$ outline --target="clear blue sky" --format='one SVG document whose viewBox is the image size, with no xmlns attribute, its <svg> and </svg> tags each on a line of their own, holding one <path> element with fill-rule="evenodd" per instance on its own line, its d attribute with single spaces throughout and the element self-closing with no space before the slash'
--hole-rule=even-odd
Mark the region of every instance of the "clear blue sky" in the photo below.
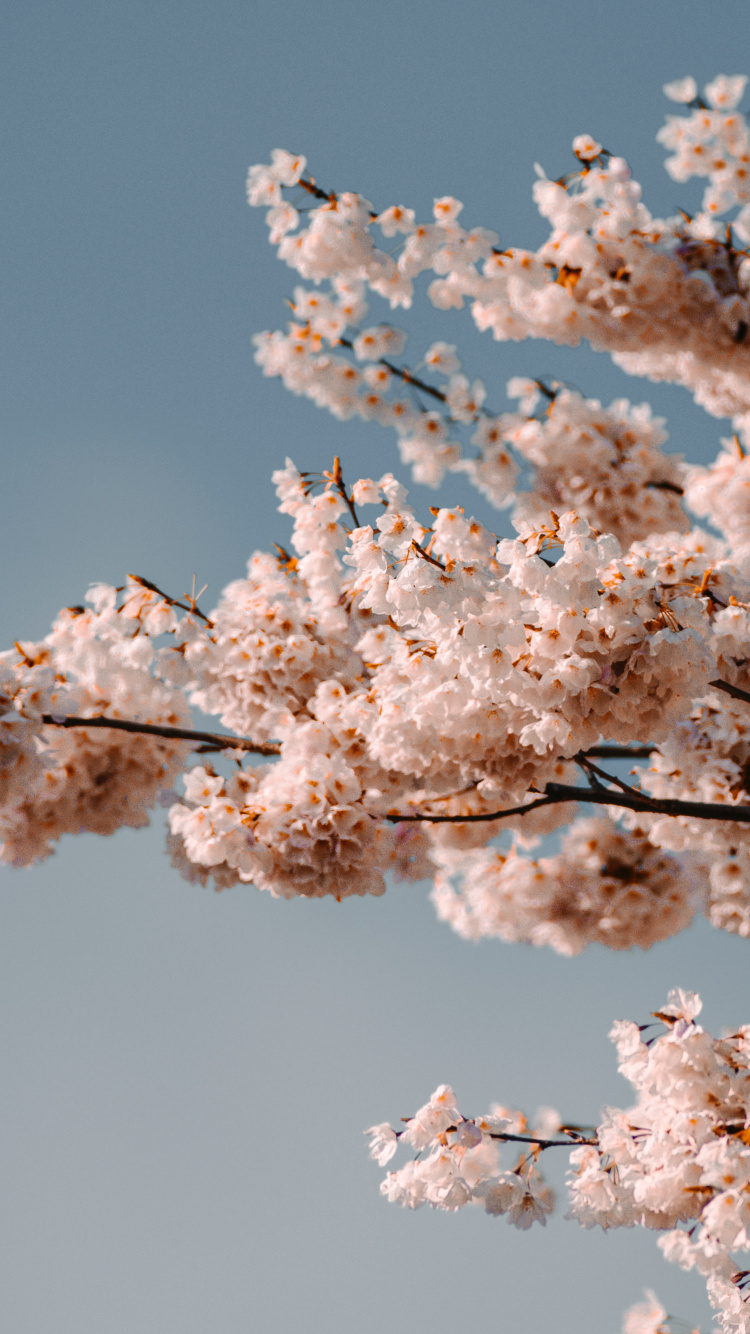
<svg viewBox="0 0 750 1334">
<path fill-rule="evenodd" d="M 4 1327 L 17 1334 L 355 1334 L 557 1330 L 558 1334 L 616 1334 L 622 1309 L 653 1285 L 674 1313 L 709 1325 L 701 1281 L 662 1263 L 652 1236 L 587 1234 L 560 1219 L 528 1236 L 470 1210 L 456 1217 L 403 1213 L 382 1203 L 360 1132 L 368 1123 L 409 1113 L 442 1080 L 454 1083 L 468 1112 L 497 1098 L 529 1108 L 551 1101 L 569 1118 L 595 1119 L 601 1104 L 627 1098 L 605 1035 L 613 1017 L 642 1017 L 676 984 L 702 990 L 714 1025 L 750 1020 L 749 945 L 699 926 L 643 956 L 614 956 L 595 949 L 576 961 L 497 943 L 472 948 L 436 922 L 423 887 L 393 888 L 382 901 L 285 905 L 247 888 L 218 897 L 182 882 L 167 867 L 159 825 L 147 833 L 69 840 L 44 867 L 0 875 L 0 1281 Z M 79 601 L 89 582 L 139 572 L 180 593 L 195 572 L 211 598 L 242 571 L 249 552 L 288 535 L 267 478 L 287 452 L 303 467 L 324 467 L 338 451 L 349 475 L 398 467 L 393 439 L 373 425 L 340 424 L 262 378 L 251 361 L 251 333 L 282 324 L 292 276 L 272 257 L 261 218 L 244 204 L 245 169 L 278 145 L 304 152 L 321 181 L 427 212 L 435 194 L 463 198 L 466 219 L 493 227 L 507 243 L 536 244 L 544 234 L 529 197 L 536 159 L 554 175 L 568 167 L 571 137 L 586 130 L 629 159 L 657 213 L 695 197 L 668 179 L 654 137 L 667 106 L 660 89 L 665 80 L 749 69 L 750 0 L 631 0 L 432 3 L 244 2 L 8 3 L 0 14 L 3 116 L 2 643 L 43 634 L 58 607 Z M 402 318 L 420 347 L 434 337 L 458 338 L 496 404 L 511 373 L 560 374 L 594 396 L 647 398 L 669 418 L 674 449 L 707 459 L 722 432 L 677 390 L 630 381 L 601 357 L 537 344 L 499 346 L 471 331 L 468 317 L 416 310 Z"/>
</svg>

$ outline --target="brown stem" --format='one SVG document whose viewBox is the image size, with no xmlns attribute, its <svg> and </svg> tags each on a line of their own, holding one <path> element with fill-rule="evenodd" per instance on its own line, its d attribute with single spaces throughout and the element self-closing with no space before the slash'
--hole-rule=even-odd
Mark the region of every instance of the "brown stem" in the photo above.
<svg viewBox="0 0 750 1334">
<path fill-rule="evenodd" d="M 41 720 L 47 725 L 64 727 L 107 728 L 137 734 L 157 736 L 172 740 L 188 740 L 203 743 L 209 750 L 238 749 L 263 755 L 272 755 L 279 754 L 281 750 L 280 743 L 273 742 L 265 743 L 256 742 L 246 738 L 231 737 L 200 731 L 138 722 L 130 720 L 109 718 L 100 716 L 91 718 L 71 717 L 59 718 L 45 713 Z"/>
<path fill-rule="evenodd" d="M 336 202 L 337 198 L 337 194 L 333 191 L 327 192 L 316 185 L 313 180 L 305 178 L 300 178 L 296 184 L 314 197 L 327 202 Z M 502 251 L 493 246 L 492 253 L 498 255 L 504 255 L 509 254 L 512 252 Z M 379 215 L 376 211 L 369 210 L 369 216 L 373 221 L 377 219 Z"/>
<path fill-rule="evenodd" d="M 646 814 L 706 819 L 750 824 L 750 805 L 735 805 L 686 801 L 676 799 L 643 797 L 632 790 L 627 793 L 604 788 L 582 787 L 551 782 L 546 785 L 543 796 L 523 805 L 493 812 L 451 816 L 422 813 L 407 815 L 389 813 L 385 818 L 393 823 L 410 822 L 451 823 L 492 822 L 554 804 L 572 802 L 617 806 Z"/>
<path fill-rule="evenodd" d="M 342 499 L 346 504 L 356 528 L 360 527 L 360 521 L 352 498 L 348 493 L 344 482 L 340 460 L 339 456 L 335 456 L 331 478 Z"/>
<path fill-rule="evenodd" d="M 470 823 L 474 822 L 499 820 L 513 815 L 524 814 L 535 809 L 553 804 L 549 796 L 545 795 L 533 801 L 519 806 L 504 809 L 499 812 L 462 815 L 445 815 L 422 813 L 406 815 L 390 813 L 385 817 L 390 823 L 413 822 L 454 823 Z M 584 792 L 588 789 L 575 789 L 580 792 Z"/>
<path fill-rule="evenodd" d="M 501 1132 L 489 1132 L 492 1139 L 503 1141 L 528 1143 L 536 1145 L 543 1149 L 551 1147 L 565 1147 L 572 1148 L 580 1146 L 587 1146 L 598 1147 L 598 1140 L 578 1137 L 567 1140 L 544 1139 L 539 1137 L 518 1135 Z"/>
<path fill-rule="evenodd" d="M 336 199 L 336 195 L 332 192 L 326 192 L 319 187 L 311 180 L 300 178 L 297 184 L 314 197 L 325 201 L 330 202 Z"/>
<path fill-rule="evenodd" d="M 589 757 L 609 759 L 643 759 L 648 758 L 659 749 L 655 746 L 635 746 L 631 747 L 605 744 L 590 747 L 580 753 L 585 757 Z"/>
<path fill-rule="evenodd" d="M 410 384 L 419 390 L 433 397 L 442 403 L 446 403 L 446 395 L 440 390 L 417 377 L 405 367 L 399 367 L 385 358 L 378 358 L 377 362 L 405 383 Z M 352 350 L 354 346 L 353 341 L 345 337 L 341 337 L 337 340 L 340 345 Z"/>
<path fill-rule="evenodd" d="M 602 779 L 615 784 L 621 791 L 629 795 L 640 797 L 649 802 L 653 799 L 639 792 L 615 776 L 601 769 L 581 752 L 575 758 L 576 762 L 581 766 L 592 785 L 598 788 L 603 785 L 598 781 Z"/>
<path fill-rule="evenodd" d="M 144 577 L 131 574 L 128 577 L 138 584 L 158 594 L 170 606 L 179 608 L 197 616 L 200 619 L 204 621 L 209 628 L 213 628 L 213 622 L 192 601 L 192 606 L 179 601 L 166 594 L 152 582 Z"/>
<path fill-rule="evenodd" d="M 725 693 L 735 699 L 750 703 L 750 692 L 744 690 L 729 683 L 717 679 L 709 683 L 710 688 L 716 689 Z"/>
<path fill-rule="evenodd" d="M 412 540 L 411 547 L 418 555 L 418 556 L 434 566 L 444 572 L 446 568 L 444 564 L 435 558 L 413 538 Z"/>
<path fill-rule="evenodd" d="M 648 488 L 671 492 L 680 496 L 684 495 L 684 489 L 676 484 L 666 480 L 659 481 L 649 481 L 644 484 Z"/>
<path fill-rule="evenodd" d="M 563 1147 L 572 1148 L 580 1146 L 587 1146 L 598 1147 L 598 1138 L 589 1139 L 576 1134 L 568 1140 L 544 1138 L 531 1135 L 522 1135 L 504 1132 L 488 1132 L 490 1139 L 506 1142 L 517 1142 L 535 1145 L 542 1149 L 553 1147 Z M 457 1131 L 460 1125 L 453 1125 L 446 1128 L 445 1134 Z M 406 1132 L 396 1132 L 398 1139 Z"/>
</svg>

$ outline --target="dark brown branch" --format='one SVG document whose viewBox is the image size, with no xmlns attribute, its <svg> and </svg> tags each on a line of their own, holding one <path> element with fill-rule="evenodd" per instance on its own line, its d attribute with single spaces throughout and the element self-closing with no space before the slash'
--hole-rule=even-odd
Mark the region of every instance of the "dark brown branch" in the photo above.
<svg viewBox="0 0 750 1334">
<path fill-rule="evenodd" d="M 390 823 L 413 822 L 456 823 L 488 822 L 501 819 L 514 815 L 524 814 L 535 809 L 553 804 L 548 796 L 544 795 L 531 802 L 518 806 L 491 813 L 475 813 L 463 815 L 444 815 L 424 813 L 405 814 L 389 813 L 385 817 Z M 583 792 L 587 789 L 577 789 L 577 791 Z"/>
<path fill-rule="evenodd" d="M 170 606 L 179 608 L 195 615 L 204 622 L 209 628 L 213 628 L 213 622 L 200 610 L 191 598 L 192 605 L 181 602 L 165 593 L 152 582 L 141 576 L 129 574 L 129 578 L 138 584 L 159 595 Z"/>
<path fill-rule="evenodd" d="M 297 183 L 302 188 L 314 197 L 325 201 L 329 203 L 336 203 L 338 196 L 334 191 L 326 192 L 316 185 L 312 179 L 300 178 Z M 369 216 L 373 221 L 377 219 L 378 213 L 372 210 L 368 210 Z"/>
<path fill-rule="evenodd" d="M 418 556 L 434 566 L 444 572 L 446 568 L 444 564 L 435 558 L 413 538 L 412 540 L 411 547 L 418 555 Z"/>
<path fill-rule="evenodd" d="M 750 703 L 750 692 L 744 690 L 729 683 L 719 680 L 715 680 L 709 683 L 710 688 L 716 689 L 725 693 L 735 699 Z"/>
<path fill-rule="evenodd" d="M 553 1147 L 563 1147 L 572 1148 L 580 1146 L 587 1146 L 598 1147 L 598 1138 L 586 1138 L 571 1131 L 571 1138 L 566 1140 L 545 1138 L 531 1135 L 522 1135 L 505 1132 L 487 1132 L 492 1140 L 507 1142 L 518 1142 L 537 1146 L 542 1149 Z M 444 1135 L 457 1131 L 460 1125 L 453 1125 L 446 1128 Z M 406 1132 L 400 1131 L 395 1134 L 399 1138 Z M 403 1118 L 407 1121 L 412 1118 Z"/>
<path fill-rule="evenodd" d="M 615 776 L 608 773 L 592 763 L 582 752 L 575 757 L 576 762 L 583 768 L 585 774 L 594 787 L 599 788 L 603 785 L 599 780 L 604 780 L 612 783 L 624 793 L 642 798 L 650 803 L 653 799 L 641 793 Z"/>
<path fill-rule="evenodd" d="M 719 820 L 727 822 L 750 823 L 750 806 L 695 802 L 664 798 L 648 798 L 631 790 L 627 793 L 605 788 L 583 787 L 549 782 L 542 796 L 526 804 L 493 812 L 450 816 L 426 813 L 403 815 L 389 813 L 385 818 L 393 823 L 410 822 L 453 823 L 492 822 L 554 804 L 572 802 L 617 806 L 646 814 Z"/>
<path fill-rule="evenodd" d="M 591 804 L 612 805 L 645 813 L 745 823 L 750 823 L 750 806 L 685 801 L 677 799 L 644 797 L 633 791 L 625 793 L 608 789 L 588 789 L 549 782 L 545 788 L 545 795 L 551 803 L 581 801 Z"/>
<path fill-rule="evenodd" d="M 211 750 L 238 749 L 263 755 L 272 755 L 279 754 L 281 750 L 280 743 L 273 742 L 265 743 L 256 742 L 246 738 L 233 737 L 182 728 L 143 723 L 129 720 L 108 718 L 100 716 L 91 718 L 71 717 L 59 718 L 45 713 L 41 720 L 47 725 L 64 727 L 107 728 L 137 734 L 157 736 L 172 740 L 187 740 L 201 743 Z"/>
<path fill-rule="evenodd" d="M 332 191 L 324 191 L 324 189 L 320 189 L 320 185 L 316 185 L 314 180 L 306 180 L 303 176 L 299 176 L 298 185 L 302 185 L 302 188 L 307 190 L 308 195 L 314 196 L 314 199 L 324 199 L 328 205 L 336 197 Z"/>
<path fill-rule="evenodd" d="M 347 491 L 345 485 L 339 456 L 335 456 L 331 478 L 339 494 L 346 504 L 356 528 L 360 527 L 360 521 L 352 498 Z"/>
<path fill-rule="evenodd" d="M 676 484 L 666 480 L 659 481 L 649 481 L 644 484 L 648 488 L 671 492 L 679 496 L 684 495 L 684 489 Z"/>
<path fill-rule="evenodd" d="M 659 749 L 655 746 L 635 746 L 631 747 L 603 744 L 591 747 L 581 752 L 584 757 L 590 757 L 608 759 L 643 759 L 648 758 Z"/>
<path fill-rule="evenodd" d="M 405 367 L 401 368 L 385 358 L 377 358 L 377 364 L 381 365 L 404 382 L 429 395 L 444 404 L 447 396 L 440 390 L 417 377 Z M 353 341 L 345 337 L 341 337 L 337 340 L 340 345 L 352 350 L 354 346 Z"/>
<path fill-rule="evenodd" d="M 551 1147 L 565 1147 L 572 1148 L 580 1146 L 586 1146 L 599 1147 L 597 1138 L 589 1139 L 582 1137 L 577 1137 L 566 1140 L 545 1139 L 533 1136 L 518 1135 L 501 1132 L 489 1132 L 490 1138 L 501 1141 L 528 1143 L 544 1149 Z"/>
</svg>

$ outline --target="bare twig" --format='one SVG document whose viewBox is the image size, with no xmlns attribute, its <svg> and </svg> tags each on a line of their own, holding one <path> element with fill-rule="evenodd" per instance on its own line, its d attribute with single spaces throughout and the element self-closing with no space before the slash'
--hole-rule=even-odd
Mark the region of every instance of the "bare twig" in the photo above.
<svg viewBox="0 0 750 1334">
<path fill-rule="evenodd" d="M 608 759 L 642 759 L 649 758 L 653 753 L 659 751 L 657 746 L 635 746 L 631 747 L 605 744 L 590 747 L 580 753 L 585 757 L 590 757 Z"/>
<path fill-rule="evenodd" d="M 750 692 L 744 690 L 729 683 L 717 679 L 709 683 L 710 688 L 716 689 L 725 693 L 735 699 L 750 703 Z"/>
<path fill-rule="evenodd" d="M 352 497 L 348 493 L 344 482 L 339 455 L 334 457 L 333 469 L 330 477 L 338 492 L 346 504 L 356 528 L 361 526 Z"/>
<path fill-rule="evenodd" d="M 41 718 L 45 724 L 68 728 L 107 728 L 137 734 L 156 736 L 172 740 L 187 740 L 202 743 L 203 752 L 227 749 L 237 749 L 264 755 L 280 754 L 281 749 L 280 743 L 273 742 L 263 743 L 244 738 L 226 736 L 195 730 L 144 723 L 123 719 L 116 719 L 99 716 L 91 718 L 71 717 L 61 718 L 46 714 Z"/>
<path fill-rule="evenodd" d="M 573 1148 L 579 1146 L 587 1146 L 598 1147 L 598 1138 L 587 1138 L 576 1132 L 563 1129 L 562 1133 L 571 1135 L 568 1140 L 546 1138 L 538 1136 L 513 1134 L 508 1132 L 487 1132 L 491 1139 L 504 1142 L 516 1142 L 533 1145 L 543 1149 L 551 1147 L 562 1147 Z M 453 1125 L 447 1127 L 443 1134 L 449 1134 L 460 1129 L 460 1125 Z M 399 1139 L 406 1132 L 398 1131 L 396 1135 Z M 403 1118 L 408 1121 L 412 1118 Z"/>
<path fill-rule="evenodd" d="M 445 573 L 446 566 L 434 557 L 414 539 L 412 539 L 411 548 L 421 558 Z"/>
<path fill-rule="evenodd" d="M 197 606 L 191 597 L 191 605 L 178 601 L 167 594 L 152 582 L 144 577 L 131 574 L 128 577 L 138 584 L 159 595 L 170 606 L 184 610 L 199 617 L 209 628 L 213 628 L 213 623 Z"/>
<path fill-rule="evenodd" d="M 577 763 L 581 766 L 589 777 L 592 784 L 598 788 L 602 786 L 600 780 L 605 780 L 614 784 L 623 792 L 629 795 L 640 797 L 645 801 L 651 802 L 653 798 L 641 793 L 615 776 L 608 773 L 592 763 L 582 752 L 575 757 Z"/>
<path fill-rule="evenodd" d="M 444 404 L 447 400 L 445 393 L 416 376 L 406 367 L 399 367 L 385 358 L 378 358 L 376 364 L 381 365 L 405 383 L 429 395 Z M 341 337 L 337 340 L 340 345 L 352 350 L 354 345 L 351 340 L 345 337 Z"/>
<path fill-rule="evenodd" d="M 542 796 L 526 804 L 492 812 L 450 816 L 427 813 L 402 814 L 390 813 L 385 817 L 392 823 L 409 822 L 451 823 L 492 822 L 554 804 L 572 802 L 617 806 L 646 814 L 717 820 L 725 822 L 750 823 L 750 805 L 738 805 L 695 802 L 664 798 L 648 798 L 632 790 L 628 792 L 615 791 L 602 787 L 584 787 L 551 782 L 546 785 Z"/>
<path fill-rule="evenodd" d="M 647 488 L 670 492 L 680 496 L 684 495 L 684 489 L 678 485 L 670 481 L 664 480 L 658 481 L 649 481 L 644 484 Z"/>
<path fill-rule="evenodd" d="M 476 813 L 460 815 L 445 815 L 425 813 L 401 814 L 391 812 L 385 817 L 390 823 L 413 822 L 452 823 L 467 823 L 498 820 L 514 815 L 522 815 L 530 811 L 552 804 L 552 799 L 545 795 L 528 803 L 518 806 L 491 813 Z M 588 790 L 580 788 L 575 790 L 582 792 Z"/>
<path fill-rule="evenodd" d="M 587 1146 L 598 1147 L 598 1142 L 597 1138 L 589 1139 L 577 1135 L 568 1140 L 545 1139 L 540 1137 L 519 1135 L 501 1132 L 489 1132 L 492 1139 L 502 1141 L 528 1143 L 544 1149 L 551 1147 L 564 1147 L 571 1148 L 579 1146 Z"/>
</svg>

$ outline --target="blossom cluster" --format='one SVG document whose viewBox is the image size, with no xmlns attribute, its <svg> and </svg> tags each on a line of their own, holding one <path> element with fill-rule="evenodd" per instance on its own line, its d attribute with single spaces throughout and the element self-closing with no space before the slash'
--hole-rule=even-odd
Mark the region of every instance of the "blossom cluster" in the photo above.
<svg viewBox="0 0 750 1334">
<path fill-rule="evenodd" d="M 708 176 L 708 189 L 698 216 L 652 217 L 624 159 L 610 154 L 588 134 L 574 139 L 576 171 L 551 181 L 540 168 L 533 196 L 552 233 L 538 251 L 501 247 L 497 233 L 483 227 L 465 228 L 459 220 L 464 204 L 448 195 L 435 200 L 432 221 L 418 222 L 414 210 L 396 205 L 380 211 L 355 192 L 325 194 L 303 176 L 304 158 L 293 159 L 300 171 L 288 174 L 289 155 L 277 150 L 272 164 L 250 169 L 248 199 L 253 206 L 272 204 L 267 220 L 280 257 L 317 289 L 296 288 L 294 304 L 297 319 L 288 334 L 262 335 L 258 354 L 267 374 L 281 374 L 289 386 L 345 417 L 355 411 L 393 423 L 393 404 L 381 403 L 383 380 L 364 378 L 351 364 L 327 351 L 347 334 L 359 357 L 384 358 L 392 335 L 383 324 L 359 337 L 368 291 L 388 300 L 391 307 L 410 307 L 420 273 L 434 273 L 426 295 L 437 309 L 462 308 L 468 299 L 476 325 L 501 340 L 535 337 L 575 346 L 585 337 L 595 349 L 607 351 L 630 373 L 683 384 L 714 415 L 741 416 L 750 410 L 748 384 L 750 263 L 724 227 L 727 213 L 743 205 L 731 224 L 741 242 L 750 240 L 748 173 L 750 146 L 747 123 L 736 107 L 745 90 L 745 78 L 719 76 L 687 115 L 670 117 L 659 137 L 674 152 L 667 165 L 675 179 Z M 303 215 L 281 198 L 282 188 L 300 183 L 323 201 Z M 691 79 L 666 86 L 668 97 L 693 103 L 696 89 Z M 462 376 L 456 397 L 481 409 L 483 396 Z M 378 232 L 388 242 L 399 236 L 398 257 L 376 242 Z M 445 439 L 444 467 L 455 463 L 455 443 Z M 323 360 L 304 366 L 311 352 Z"/>
<path fill-rule="evenodd" d="M 516 537 L 503 538 L 458 507 L 440 506 L 421 517 L 392 473 L 345 484 L 339 460 L 327 473 L 302 472 L 290 461 L 274 474 L 281 511 L 294 525 L 286 549 L 252 555 L 245 578 L 229 583 L 209 616 L 142 579 L 91 590 L 88 606 L 66 609 L 42 643 L 21 643 L 0 657 L 0 855 L 19 866 L 49 854 L 62 834 L 144 824 L 157 803 L 169 808 L 169 856 L 187 879 L 221 888 L 248 883 L 284 898 L 382 894 L 388 873 L 401 880 L 433 879 L 437 912 L 463 935 L 529 942 L 574 955 L 593 941 L 617 949 L 649 945 L 684 928 L 699 910 L 720 928 L 750 936 L 750 672 L 750 511 L 746 435 L 750 264 L 715 218 L 743 203 L 746 125 L 736 107 L 745 82 L 721 76 L 699 98 L 689 80 L 666 88 L 687 110 L 660 136 L 674 151 L 672 174 L 708 176 L 709 195 L 699 218 L 653 221 L 624 162 L 585 134 L 574 141 L 576 170 L 557 182 L 539 177 L 534 196 L 554 231 L 539 253 L 502 249 L 494 232 L 462 226 L 460 202 L 438 197 L 428 224 L 402 205 L 379 211 L 357 194 L 325 194 L 306 173 L 305 158 L 279 150 L 248 176 L 249 203 L 266 206 L 273 244 L 308 285 L 295 288 L 291 329 L 258 337 L 257 356 L 265 371 L 344 419 L 357 416 L 392 426 L 418 481 L 437 486 L 447 470 L 466 473 L 495 507 L 508 506 Z M 441 308 L 472 300 L 475 319 L 499 338 L 537 336 L 573 343 L 585 336 L 639 373 L 678 379 L 713 411 L 735 413 L 738 432 L 711 466 L 689 467 L 666 449 L 666 425 L 644 405 L 618 399 L 607 407 L 564 384 L 516 377 L 507 387 L 513 410 L 492 411 L 483 382 L 465 374 L 454 345 L 434 341 L 414 371 L 402 364 L 406 335 L 388 322 L 368 323 L 369 296 L 408 307 L 421 273 L 430 271 L 432 303 Z M 594 762 L 600 747 L 636 749 L 636 787 L 600 771 Z M 222 735 L 190 732 L 194 708 L 216 719 Z M 578 793 L 604 807 L 596 818 L 575 818 Z M 537 847 L 573 815 L 556 851 Z M 689 511 L 711 521 L 723 539 L 693 527 Z M 291 201 L 300 193 L 314 205 L 303 215 Z M 625 811 L 604 799 L 625 788 Z"/>
<path fill-rule="evenodd" d="M 577 821 L 554 857 L 530 858 L 535 843 L 566 821 L 564 805 L 518 812 L 549 784 L 575 784 L 583 755 L 603 739 L 649 747 L 650 765 L 640 771 L 643 794 L 748 805 L 744 704 L 713 690 L 714 679 L 750 686 L 743 664 L 750 603 L 749 580 L 721 542 L 697 530 L 656 534 L 623 550 L 614 533 L 601 535 L 576 511 L 553 515 L 541 530 L 519 520 L 519 538 L 502 540 L 458 509 L 432 509 L 429 527 L 419 520 L 403 486 L 389 474 L 345 487 L 339 468 L 312 478 L 289 463 L 275 474 L 281 510 L 293 517 L 292 550 L 251 558 L 247 579 L 230 584 L 210 618 L 134 578 L 121 590 L 96 586 L 91 607 L 64 611 L 46 640 L 5 654 L 4 758 L 0 816 L 4 857 L 20 866 L 48 853 L 62 833 L 143 824 L 157 800 L 169 807 L 169 854 L 186 878 L 221 888 L 248 882 L 283 898 L 381 894 L 389 871 L 401 879 L 434 878 L 437 912 L 462 934 L 546 944 L 571 955 L 594 941 L 616 948 L 647 946 L 684 928 L 700 908 L 723 929 L 750 934 L 750 838 L 745 824 L 644 813 Z M 191 747 L 168 732 L 190 723 L 190 705 L 212 714 L 244 745 L 279 752 L 250 763 L 239 748 L 229 776 L 204 763 L 185 771 L 184 796 L 173 789 Z M 167 727 L 164 737 L 84 727 L 95 716 Z M 487 846 L 504 830 L 513 841 L 511 850 Z M 357 511 L 375 508 L 373 523 L 364 524 Z"/>
<path fill-rule="evenodd" d="M 416 1155 L 403 1168 L 388 1173 L 380 1189 L 387 1199 L 415 1210 L 425 1204 L 451 1212 L 478 1201 L 491 1216 L 505 1215 L 508 1222 L 525 1231 L 536 1221 L 544 1225 L 555 1204 L 555 1196 L 536 1165 L 539 1151 L 523 1113 L 495 1104 L 488 1115 L 467 1119 L 459 1111 L 454 1090 L 442 1084 L 399 1133 L 386 1123 L 370 1127 L 370 1155 L 382 1166 L 388 1164 L 400 1145 L 407 1145 Z M 501 1166 L 501 1143 L 506 1135 L 526 1135 L 525 1150 L 510 1169 Z M 559 1118 L 553 1109 L 544 1109 L 533 1129 L 540 1137 L 560 1128 Z"/>
<path fill-rule="evenodd" d="M 73 607 L 63 611 L 43 643 L 21 642 L 0 657 L 0 833 L 3 859 L 19 867 L 49 855 L 62 834 L 87 832 L 110 834 L 122 826 L 143 827 L 161 791 L 169 788 L 183 768 L 191 747 L 185 741 L 103 728 L 63 727 L 66 718 L 92 719 L 105 716 L 157 728 L 183 727 L 190 722 L 190 709 L 182 691 L 155 676 L 151 669 L 159 655 L 151 636 L 177 624 L 170 608 L 150 592 L 133 583 L 121 607 L 116 607 L 116 590 L 97 585 L 89 595 L 93 608 Z"/>
<path fill-rule="evenodd" d="M 586 1227 L 611 1228 L 641 1226 L 664 1233 L 658 1244 L 667 1259 L 705 1275 L 709 1297 L 725 1334 L 746 1334 L 750 1327 L 750 1293 L 737 1253 L 750 1249 L 750 1025 L 716 1040 L 696 1022 L 702 1005 L 699 996 L 677 988 L 648 1025 L 617 1021 L 610 1035 L 617 1046 L 619 1071 L 634 1087 L 637 1102 L 630 1109 L 607 1108 L 593 1133 L 563 1124 L 556 1112 L 545 1108 L 530 1128 L 522 1114 L 496 1105 L 488 1116 L 466 1118 L 459 1110 L 453 1090 L 443 1084 L 399 1133 L 386 1123 L 369 1129 L 371 1156 L 385 1166 L 403 1144 L 417 1155 L 406 1166 L 388 1173 L 380 1189 L 389 1201 L 415 1208 L 423 1204 L 452 1211 L 473 1203 L 523 1229 L 537 1221 L 544 1224 L 555 1200 L 538 1167 L 539 1156 L 548 1149 L 570 1146 L 569 1217 Z M 652 1297 L 648 1311 L 641 1307 L 631 1313 L 626 1329 L 660 1328 L 667 1314 Z M 499 1148 L 504 1142 L 522 1154 L 511 1168 L 502 1168 Z"/>
<path fill-rule="evenodd" d="M 567 832 L 557 855 L 534 860 L 513 850 L 508 854 L 485 848 L 466 853 L 443 851 L 432 895 L 439 917 L 468 939 L 496 936 L 509 941 L 552 946 L 558 953 L 575 956 L 593 941 L 614 949 L 645 948 L 688 927 L 697 909 L 706 905 L 703 878 L 687 859 L 680 860 L 653 845 L 640 827 L 629 831 L 607 817 L 576 820 Z"/>
</svg>

